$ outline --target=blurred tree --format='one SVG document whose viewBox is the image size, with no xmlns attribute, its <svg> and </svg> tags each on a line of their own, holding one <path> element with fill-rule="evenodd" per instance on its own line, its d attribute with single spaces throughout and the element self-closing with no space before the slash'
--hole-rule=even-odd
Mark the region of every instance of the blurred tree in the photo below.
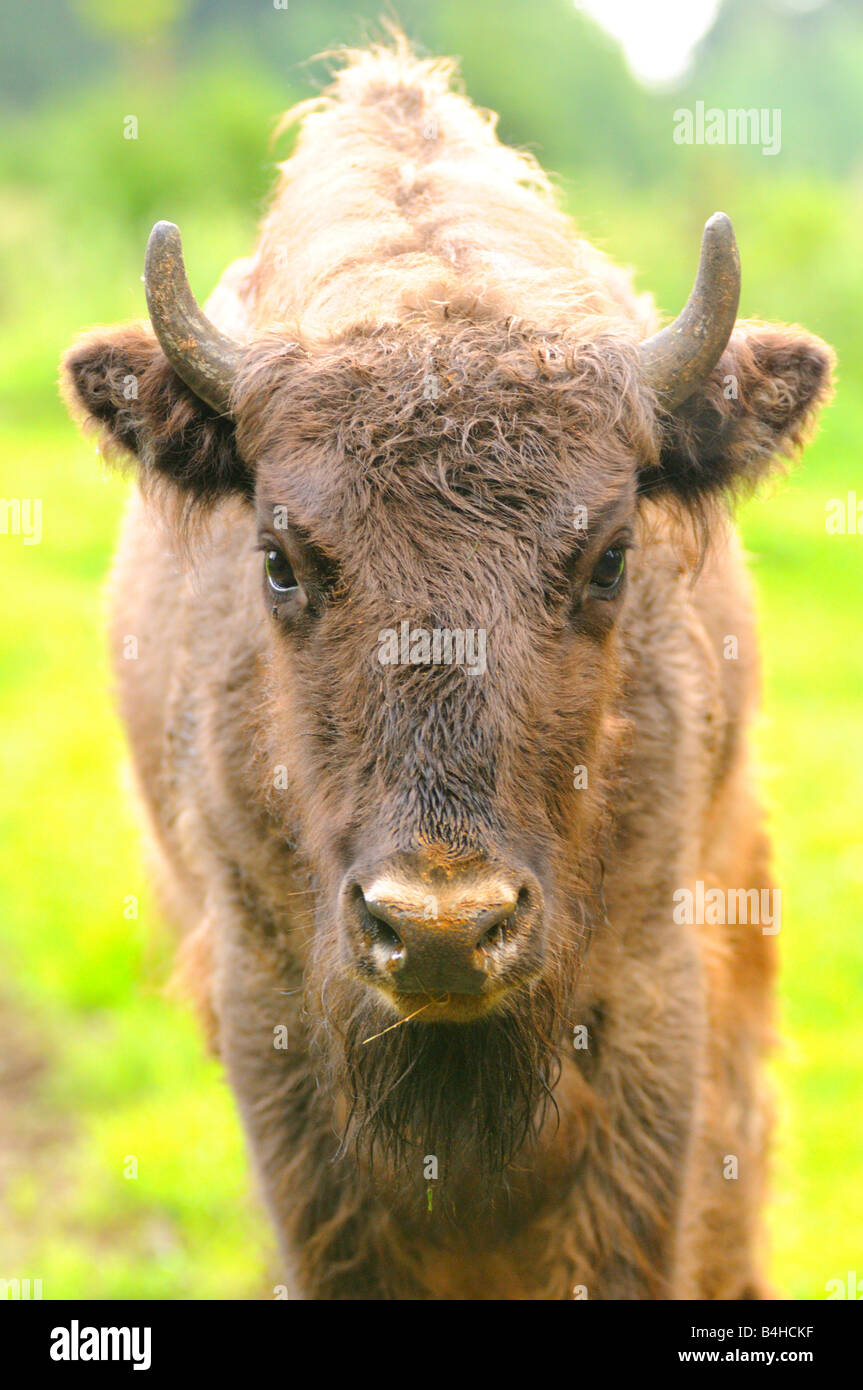
<svg viewBox="0 0 863 1390">
<path fill-rule="evenodd" d="M 724 108 L 778 108 L 782 114 L 782 164 L 840 175 L 863 169 L 863 80 L 863 5 L 857 0 L 738 0 L 725 0 L 714 25 L 697 50 L 692 73 L 675 96 L 675 105 L 685 106 L 699 99 Z M 761 159 L 760 152 L 752 152 L 753 159 Z"/>
<path fill-rule="evenodd" d="M 779 107 L 782 117 L 781 169 L 816 169 L 842 175 L 859 168 L 863 104 L 863 4 L 852 0 L 725 0 L 713 29 L 698 48 L 691 73 L 674 91 L 645 91 L 631 75 L 616 44 L 570 0 L 393 0 L 288 0 L 288 9 L 272 2 L 248 5 L 235 0 L 139 0 L 127 7 L 110 0 L 58 0 L 52 7 L 0 6 L 0 100 L 8 109 L 52 101 L 68 103 L 71 92 L 111 83 L 114 73 L 131 85 L 136 71 L 163 78 L 170 57 L 180 72 L 198 71 L 212 60 L 222 73 L 228 60 L 244 71 L 266 70 L 285 93 L 278 106 L 319 89 L 328 66 L 313 55 L 382 35 L 381 11 L 397 19 L 423 52 L 455 54 L 460 60 L 466 86 L 475 100 L 500 112 L 503 138 L 532 147 L 547 165 L 570 173 L 595 170 L 625 184 L 649 186 L 688 169 L 670 137 L 672 110 L 699 100 L 723 108 Z M 736 156 L 764 173 L 768 160 L 751 148 Z M 719 169 L 722 152 L 705 162 Z"/>
<path fill-rule="evenodd" d="M 161 38 L 170 31 L 190 8 L 191 0 L 138 0 L 132 5 L 118 5 L 115 0 L 73 0 L 73 8 L 79 13 L 86 24 L 97 32 L 122 40 L 146 38 Z"/>
</svg>

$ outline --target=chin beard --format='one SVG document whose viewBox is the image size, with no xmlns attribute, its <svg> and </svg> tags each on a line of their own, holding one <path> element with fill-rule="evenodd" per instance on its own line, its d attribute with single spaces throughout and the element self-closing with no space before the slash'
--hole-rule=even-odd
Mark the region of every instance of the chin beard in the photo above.
<svg viewBox="0 0 863 1390">
<path fill-rule="evenodd" d="M 375 1037 L 392 1024 L 392 1014 L 371 988 L 344 976 L 337 985 L 330 974 L 323 994 L 325 1003 L 314 1039 L 321 1070 L 345 1117 L 339 1153 L 352 1152 L 372 1169 L 377 1164 L 421 1183 L 424 1156 L 433 1155 L 449 1178 L 501 1175 L 521 1151 L 530 1148 L 550 1112 L 556 1111 L 553 1092 L 561 1069 L 556 1041 L 560 1030 L 559 995 L 549 982 L 542 978 L 507 995 L 494 1012 L 468 1023 L 406 1021 Z"/>
</svg>

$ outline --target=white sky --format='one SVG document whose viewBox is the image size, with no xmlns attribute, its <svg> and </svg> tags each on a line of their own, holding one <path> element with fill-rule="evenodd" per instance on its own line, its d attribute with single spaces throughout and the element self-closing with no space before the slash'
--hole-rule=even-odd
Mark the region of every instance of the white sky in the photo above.
<svg viewBox="0 0 863 1390">
<path fill-rule="evenodd" d="M 591 15 L 610 34 L 621 42 L 627 62 L 635 75 L 644 82 L 662 84 L 681 76 L 687 69 L 694 45 L 710 28 L 722 0 L 574 0 L 575 5 Z M 786 10 L 803 12 L 817 8 L 824 0 L 779 0 Z"/>
<path fill-rule="evenodd" d="M 606 31 L 621 42 L 628 63 L 637 77 L 646 82 L 659 83 L 671 80 L 685 71 L 695 44 L 709 28 L 718 10 L 720 0 L 575 0 L 575 4 L 599 22 Z"/>
</svg>

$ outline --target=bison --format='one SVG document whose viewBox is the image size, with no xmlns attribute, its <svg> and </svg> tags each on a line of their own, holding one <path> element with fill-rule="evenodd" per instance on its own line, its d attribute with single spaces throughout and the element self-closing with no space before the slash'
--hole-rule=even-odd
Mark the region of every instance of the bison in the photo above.
<svg viewBox="0 0 863 1390">
<path fill-rule="evenodd" d="M 281 1249 L 288 1296 L 306 1299 L 739 1299 L 765 1296 L 759 1244 L 770 1119 L 762 1066 L 770 1039 L 775 930 L 755 921 L 679 912 L 680 893 L 736 894 L 744 904 L 772 887 L 768 838 L 752 775 L 748 732 L 757 700 L 757 653 L 750 597 L 728 503 L 801 447 L 831 386 L 832 352 L 803 329 L 736 321 L 740 268 L 730 220 L 718 212 L 706 223 L 694 291 L 678 318 L 663 328 L 623 271 L 573 231 L 535 160 L 498 142 L 494 121 L 454 88 L 452 64 L 417 58 L 402 38 L 349 55 L 326 91 L 291 114 L 302 125 L 252 256 L 229 267 L 204 312 L 190 293 L 176 226 L 157 223 L 146 250 L 148 322 L 89 332 L 65 356 L 67 398 L 108 449 L 135 460 L 137 481 L 112 575 L 112 641 L 121 706 L 168 912 L 183 931 L 182 961 L 233 1089 Z"/>
</svg>

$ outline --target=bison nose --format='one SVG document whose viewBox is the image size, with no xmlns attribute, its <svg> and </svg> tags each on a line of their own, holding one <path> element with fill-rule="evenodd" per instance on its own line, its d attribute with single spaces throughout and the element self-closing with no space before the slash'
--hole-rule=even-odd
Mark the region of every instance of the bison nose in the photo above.
<svg viewBox="0 0 863 1390">
<path fill-rule="evenodd" d="M 356 885 L 354 895 L 359 927 L 359 957 L 365 972 L 401 994 L 480 994 L 495 980 L 502 982 L 518 963 L 534 917 L 535 894 L 528 885 L 495 878 L 450 883 L 439 889 L 389 878 L 378 878 L 364 886 Z"/>
</svg>

